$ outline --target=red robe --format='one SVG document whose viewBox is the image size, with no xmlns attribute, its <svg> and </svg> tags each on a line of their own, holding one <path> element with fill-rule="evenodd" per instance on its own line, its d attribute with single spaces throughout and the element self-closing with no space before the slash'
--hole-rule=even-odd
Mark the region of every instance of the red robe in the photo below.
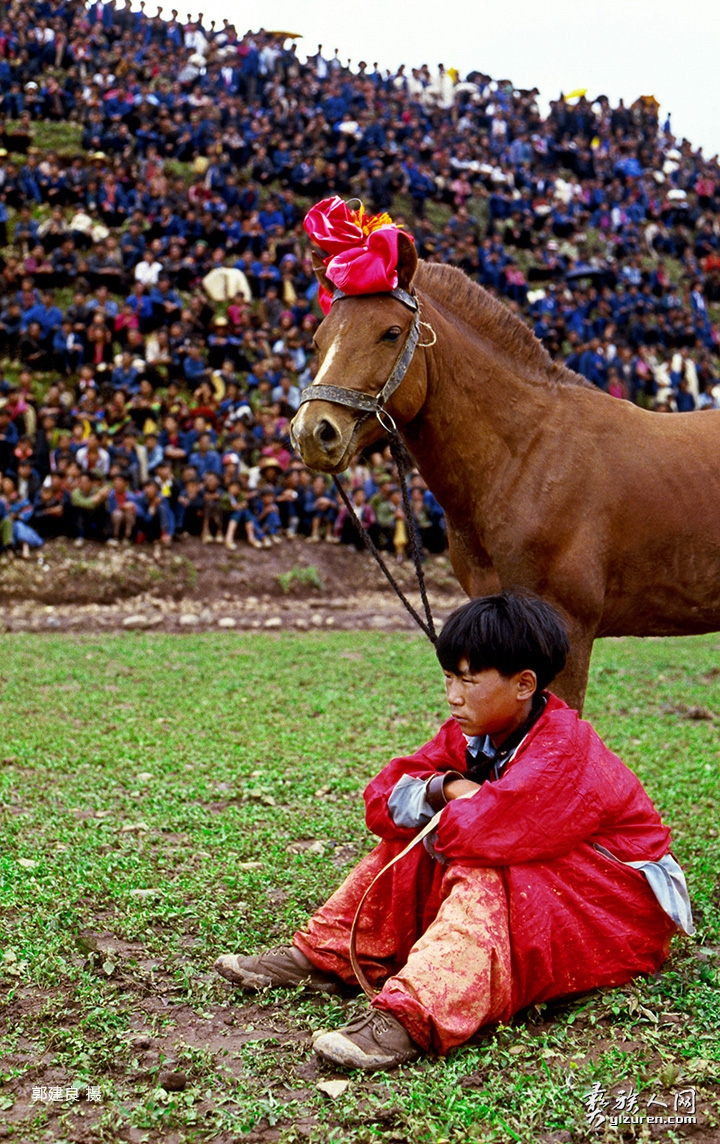
<svg viewBox="0 0 720 1144">
<path fill-rule="evenodd" d="M 471 798 L 452 801 L 444 808 L 434 843 L 439 862 L 420 843 L 382 877 L 365 902 L 357 934 L 357 953 L 368 980 L 382 988 L 371 1004 L 396 1016 L 419 1045 L 444 1053 L 468 1040 L 482 1025 L 506 1020 L 530 1004 L 599 987 L 623 984 L 638 974 L 655 972 L 666 958 L 675 924 L 661 909 L 643 873 L 621 862 L 660 859 L 669 849 L 670 835 L 635 775 L 604 745 L 592 728 L 553 695 L 499 779 L 486 782 Z M 402 774 L 426 779 L 443 770 L 466 771 L 466 741 L 454 720 L 446 722 L 432 741 L 411 756 L 392 760 L 365 790 L 367 826 L 382 839 L 293 940 L 318 968 L 355 982 L 349 958 L 349 933 L 359 901 L 376 874 L 401 850 L 417 831 L 396 827 L 388 812 L 388 798 Z M 598 852 L 592 844 L 600 844 L 620 862 Z"/>
<path fill-rule="evenodd" d="M 666 958 L 675 925 L 660 907 L 643 873 L 600 854 L 592 845 L 597 842 L 622 861 L 659 860 L 670 849 L 670 834 L 637 777 L 603 743 L 595 731 L 561 700 L 551 694 L 544 712 L 534 724 L 499 780 L 487 781 L 471 799 L 454 800 L 444 809 L 433 847 L 445 862 L 498 868 L 507 894 L 512 962 L 512 1012 L 545 999 L 626 982 L 638 973 L 654 973 Z M 416 832 L 395 826 L 387 810 L 388 797 L 403 774 L 424 778 L 445 770 L 466 771 L 466 741 L 456 722 L 450 718 L 431 741 L 410 757 L 393 759 L 365 790 L 367 828 L 387 841 L 406 843 Z M 419 901 L 418 886 L 426 861 L 414 850 L 373 890 L 375 917 L 388 910 L 404 914 L 410 902 L 420 911 L 416 933 L 426 929 L 428 903 Z"/>
</svg>

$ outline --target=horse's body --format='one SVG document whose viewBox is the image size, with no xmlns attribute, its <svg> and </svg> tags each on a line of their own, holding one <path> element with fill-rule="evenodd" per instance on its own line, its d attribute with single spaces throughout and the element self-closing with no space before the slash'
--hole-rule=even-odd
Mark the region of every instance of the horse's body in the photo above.
<svg viewBox="0 0 720 1144">
<path fill-rule="evenodd" d="M 417 348 L 407 375 L 388 405 L 426 482 L 446 512 L 452 564 L 465 591 L 473 596 L 512 586 L 525 586 L 557 605 L 569 621 L 572 654 L 555 690 L 573 706 L 582 707 L 593 640 L 599 636 L 692 634 L 720 629 L 720 412 L 661 416 L 608 396 L 553 361 L 525 325 L 506 308 L 454 268 L 419 263 L 407 249 L 400 284 L 416 290 L 423 320 L 436 333 L 436 343 Z M 333 384 L 376 394 L 381 389 L 412 320 L 405 307 L 386 294 L 340 299 L 317 331 L 322 363 L 315 384 Z M 353 454 L 383 433 L 376 419 L 320 399 L 303 405 L 292 425 L 305 463 L 316 469 L 341 472 Z"/>
</svg>

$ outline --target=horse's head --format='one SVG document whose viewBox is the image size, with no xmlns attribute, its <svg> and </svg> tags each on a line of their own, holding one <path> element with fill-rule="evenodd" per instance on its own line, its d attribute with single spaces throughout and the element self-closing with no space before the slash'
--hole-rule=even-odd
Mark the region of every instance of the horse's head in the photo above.
<svg viewBox="0 0 720 1144">
<path fill-rule="evenodd" d="M 303 395 L 303 403 L 292 421 L 291 434 L 306 465 L 315 470 L 341 473 L 354 454 L 381 436 L 385 430 L 375 411 L 384 407 L 399 426 L 407 423 L 419 410 L 425 398 L 425 371 L 414 350 L 419 330 L 417 301 L 410 293 L 418 259 L 412 242 L 401 233 L 398 245 L 398 289 L 392 293 L 338 296 L 317 331 L 315 341 L 319 354 L 319 368 L 314 382 Z M 335 288 L 325 275 L 322 259 L 312 256 L 318 280 L 332 296 Z M 401 377 L 397 388 L 387 382 Z"/>
</svg>

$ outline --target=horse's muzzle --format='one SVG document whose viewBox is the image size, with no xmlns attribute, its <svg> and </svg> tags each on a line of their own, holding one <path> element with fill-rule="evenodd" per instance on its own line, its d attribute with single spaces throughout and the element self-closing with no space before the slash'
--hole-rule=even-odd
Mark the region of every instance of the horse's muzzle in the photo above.
<svg viewBox="0 0 720 1144">
<path fill-rule="evenodd" d="M 331 472 L 340 470 L 346 462 L 346 458 L 354 437 L 354 425 L 349 425 L 343 430 L 331 411 L 319 414 L 314 407 L 312 411 L 305 405 L 298 412 L 293 419 L 291 426 L 291 439 L 300 453 L 304 463 L 311 469 Z"/>
</svg>

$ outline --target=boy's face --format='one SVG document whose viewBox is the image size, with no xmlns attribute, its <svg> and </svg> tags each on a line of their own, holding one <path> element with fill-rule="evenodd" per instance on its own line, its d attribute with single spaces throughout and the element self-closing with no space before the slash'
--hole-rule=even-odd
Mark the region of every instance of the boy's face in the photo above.
<svg viewBox="0 0 720 1144">
<path fill-rule="evenodd" d="M 461 659 L 457 666 L 457 673 L 445 671 L 446 692 L 451 714 L 465 736 L 489 735 L 495 747 L 500 746 L 530 715 L 533 697 L 537 689 L 537 678 L 532 670 L 524 670 L 508 677 L 500 674 L 496 669 L 486 669 L 479 672 L 470 672 L 467 659 Z"/>
</svg>

